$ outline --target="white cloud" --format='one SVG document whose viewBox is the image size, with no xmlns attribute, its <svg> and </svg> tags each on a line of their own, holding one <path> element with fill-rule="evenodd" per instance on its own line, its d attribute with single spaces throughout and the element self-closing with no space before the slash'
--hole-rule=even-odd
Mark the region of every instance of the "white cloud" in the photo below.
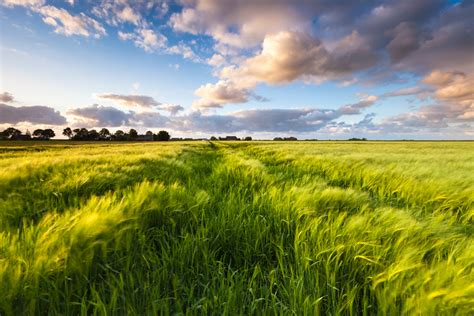
<svg viewBox="0 0 474 316">
<path fill-rule="evenodd" d="M 185 7 L 181 12 L 173 14 L 170 19 L 170 24 L 176 31 L 187 32 L 193 34 L 208 34 L 220 43 L 240 48 L 257 46 L 267 34 L 287 30 L 302 30 L 310 26 L 311 14 L 315 12 L 315 5 L 310 1 L 301 1 L 295 2 L 284 0 L 274 0 L 270 6 L 266 0 L 243 1 L 217 0 L 184 1 Z"/>
<path fill-rule="evenodd" d="M 473 78 L 461 72 L 455 71 L 450 72 L 435 70 L 423 78 L 423 82 L 433 88 L 432 96 L 438 103 L 433 105 L 423 106 L 416 111 L 401 114 L 384 119 L 379 125 L 373 127 L 379 130 L 387 132 L 412 133 L 420 132 L 426 129 L 433 131 L 439 131 L 459 127 L 459 124 L 469 124 L 474 122 L 474 82 Z M 404 95 L 403 92 L 409 92 L 418 93 L 416 89 L 412 88 L 390 94 L 385 94 L 385 96 L 398 95 Z"/>
<path fill-rule="evenodd" d="M 4 5 L 8 7 L 18 6 L 29 7 L 37 7 L 41 6 L 45 4 L 45 0 L 1 0 L 0 3 L 0 4 Z"/>
<path fill-rule="evenodd" d="M 222 66 L 226 64 L 226 59 L 220 54 L 213 54 L 209 59 L 208 57 L 207 63 L 212 66 L 217 67 L 218 67 Z"/>
<path fill-rule="evenodd" d="M 189 46 L 181 42 L 180 43 L 167 48 L 166 51 L 171 54 L 181 55 L 183 58 L 191 60 L 197 62 L 201 62 L 201 60 L 194 52 Z"/>
<path fill-rule="evenodd" d="M 123 22 L 127 22 L 136 25 L 138 25 L 141 19 L 140 15 L 133 10 L 130 6 L 126 5 L 122 9 L 117 12 L 116 15 L 119 20 Z"/>
<path fill-rule="evenodd" d="M 254 93 L 248 89 L 235 84 L 231 81 L 225 80 L 221 80 L 214 84 L 207 84 L 200 86 L 195 92 L 196 95 L 202 98 L 193 102 L 193 107 L 202 109 L 219 108 L 226 104 L 237 103 L 245 103 L 251 98 L 261 102 L 267 101 L 267 99 Z"/>
<path fill-rule="evenodd" d="M 54 27 L 56 33 L 63 34 L 67 36 L 77 35 L 87 37 L 92 36 L 99 38 L 107 34 L 103 26 L 95 20 L 82 13 L 74 16 L 64 9 L 62 9 L 52 6 L 43 6 L 35 10 L 43 16 L 43 21 L 48 24 Z"/>
<path fill-rule="evenodd" d="M 163 35 L 151 29 L 140 29 L 132 33 L 127 33 L 119 31 L 118 35 L 121 40 L 132 40 L 136 46 L 143 49 L 147 52 L 152 52 L 162 48 L 166 48 L 167 38 Z"/>
</svg>

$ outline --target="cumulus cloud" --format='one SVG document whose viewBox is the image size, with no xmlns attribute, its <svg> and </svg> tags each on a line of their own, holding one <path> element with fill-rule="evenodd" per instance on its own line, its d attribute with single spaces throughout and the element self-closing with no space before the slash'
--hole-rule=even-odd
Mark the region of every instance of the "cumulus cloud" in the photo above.
<svg viewBox="0 0 474 316">
<path fill-rule="evenodd" d="M 470 102 L 474 102 L 474 78 L 462 72 L 454 71 L 450 72 L 435 70 L 426 76 L 423 81 L 425 83 L 436 87 L 435 95 L 439 99 L 445 101 Z"/>
<path fill-rule="evenodd" d="M 200 108 L 217 108 L 222 107 L 223 104 L 234 103 L 243 103 L 247 102 L 249 98 L 251 93 L 246 89 L 238 87 L 231 82 L 227 81 L 220 81 L 215 84 L 207 84 L 200 87 L 194 93 L 202 99 L 193 102 L 193 107 Z"/>
<path fill-rule="evenodd" d="M 26 122 L 31 123 L 53 125 L 61 125 L 66 123 L 66 118 L 53 108 L 45 106 L 29 106 L 15 107 L 4 104 L 0 104 L 0 124 L 16 124 Z"/>
<path fill-rule="evenodd" d="M 275 84 L 289 82 L 302 77 L 321 76 L 325 75 L 324 66 L 329 61 L 329 54 L 320 41 L 304 33 L 288 32 L 287 31 L 266 36 L 263 42 L 261 52 L 254 56 L 245 60 L 239 68 L 226 68 L 223 72 L 223 76 L 227 76 L 236 80 L 260 81 Z"/>
<path fill-rule="evenodd" d="M 141 18 L 140 15 L 135 12 L 130 6 L 126 5 L 123 8 L 116 13 L 117 18 L 121 21 L 131 23 L 135 25 L 139 24 Z"/>
<path fill-rule="evenodd" d="M 147 113 L 134 113 L 130 119 L 133 126 L 139 126 L 149 128 L 169 128 L 173 125 L 170 123 L 171 117 L 165 116 L 158 112 L 151 112 Z"/>
<path fill-rule="evenodd" d="M 426 0 L 422 1 L 400 1 L 398 8 L 396 18 L 390 23 L 390 27 L 383 26 L 378 32 L 376 27 L 371 29 L 371 34 L 383 39 L 379 41 L 380 46 L 386 45 L 384 35 L 391 41 L 385 46 L 391 57 L 393 62 L 397 64 L 397 68 L 423 74 L 434 69 L 449 69 L 463 67 L 469 67 L 467 71 L 472 72 L 474 68 L 472 61 L 472 52 L 474 48 L 474 26 L 472 22 L 472 17 L 474 13 L 474 3 L 466 1 L 449 7 L 442 10 L 443 1 L 435 1 Z M 407 7 L 407 11 L 402 11 L 402 5 Z"/>
<path fill-rule="evenodd" d="M 251 89 L 259 82 L 270 84 L 283 84 L 298 80 L 317 82 L 325 80 L 340 80 L 344 82 L 355 82 L 354 77 L 365 71 L 365 82 L 392 82 L 398 68 L 420 75 L 442 64 L 441 68 L 472 64 L 472 52 L 474 48 L 474 30 L 470 18 L 474 13 L 474 4 L 465 2 L 447 7 L 443 0 L 399 1 L 367 1 L 362 3 L 355 1 L 334 2 L 317 0 L 311 1 L 293 1 L 277 0 L 269 7 L 265 0 L 243 1 L 194 0 L 184 2 L 183 10 L 171 16 L 169 24 L 177 31 L 210 35 L 215 41 L 215 53 L 207 62 L 216 69 L 220 80 L 228 80 L 241 89 Z M 195 102 L 207 106 L 215 106 L 220 103 L 202 99 Z M 248 49 L 261 46 L 261 51 L 248 57 Z M 389 55 L 391 64 L 387 63 L 385 55 Z M 314 20 L 319 21 L 315 29 Z"/>
<path fill-rule="evenodd" d="M 4 92 L 0 94 L 0 102 L 4 102 L 9 103 L 14 101 L 14 99 L 13 95 L 8 92 Z"/>
<path fill-rule="evenodd" d="M 286 30 L 302 30 L 310 25 L 311 15 L 316 9 L 310 1 L 299 1 L 295 2 L 284 0 L 278 0 L 272 1 L 272 5 L 268 5 L 268 1 L 264 0 L 247 1 L 215 0 L 184 1 L 185 8 L 180 12 L 172 15 L 169 22 L 174 30 L 196 34 L 207 34 L 211 36 L 222 44 L 243 48 L 259 45 L 261 41 L 267 34 Z"/>
<path fill-rule="evenodd" d="M 119 31 L 118 35 L 121 40 L 130 40 L 138 47 L 143 49 L 147 52 L 152 52 L 157 50 L 161 48 L 165 48 L 167 43 L 167 38 L 163 35 L 151 29 L 141 28 L 143 29 L 139 29 L 132 33 L 128 33 Z"/>
<path fill-rule="evenodd" d="M 443 71 L 435 70 L 423 78 L 423 82 L 432 88 L 431 94 L 433 99 L 439 103 L 420 107 L 418 110 L 386 118 L 379 125 L 372 125 L 372 128 L 385 132 L 412 133 L 419 132 L 425 129 L 429 129 L 433 131 L 438 131 L 459 126 L 459 124 L 469 124 L 474 122 L 474 81 L 472 77 L 458 71 Z M 388 96 L 405 95 L 409 93 L 419 93 L 424 90 L 418 90 L 414 88 L 396 91 L 385 95 Z"/>
<path fill-rule="evenodd" d="M 77 35 L 87 37 L 92 36 L 99 38 L 107 34 L 105 28 L 97 21 L 89 17 L 83 13 L 76 15 L 71 15 L 67 10 L 51 6 L 43 6 L 37 9 L 37 10 L 43 17 L 44 22 L 54 27 L 56 33 L 63 34 L 67 36 Z"/>
<path fill-rule="evenodd" d="M 174 104 L 163 104 L 159 106 L 159 109 L 162 110 L 169 112 L 172 115 L 174 115 L 181 111 L 185 110 L 183 109 L 185 108 L 180 105 Z"/>
<path fill-rule="evenodd" d="M 284 31 L 279 33 L 266 36 L 263 42 L 261 52 L 256 55 L 245 60 L 237 67 L 225 67 L 220 76 L 231 78 L 236 81 L 247 82 L 249 86 L 257 82 L 263 82 L 271 84 L 279 84 L 291 82 L 296 80 L 313 81 L 318 82 L 329 79 L 339 79 L 355 71 L 366 69 L 374 64 L 372 53 L 364 47 L 363 42 L 358 33 L 354 32 L 337 43 L 332 52 L 327 50 L 321 41 L 305 33 Z"/>
<path fill-rule="evenodd" d="M 144 95 L 132 95 L 110 94 L 96 94 L 95 97 L 102 100 L 108 100 L 116 103 L 120 105 L 132 108 L 147 108 L 149 109 L 160 105 L 161 103 L 157 101 L 152 97 Z"/>
<path fill-rule="evenodd" d="M 245 103 L 251 99 L 261 102 L 265 102 L 269 100 L 262 96 L 256 94 L 252 91 L 244 87 L 229 80 L 221 80 L 214 84 L 207 84 L 203 85 L 196 90 L 194 94 L 202 98 L 193 102 L 193 107 L 199 109 L 222 108 L 225 104 L 240 103 Z"/>
<path fill-rule="evenodd" d="M 320 81 L 340 78 L 354 71 L 366 68 L 373 64 L 362 44 L 358 43 L 360 40 L 358 34 L 354 33 L 340 41 L 336 46 L 335 53 L 328 51 L 321 41 L 305 33 L 284 31 L 266 36 L 263 42 L 261 51 L 255 56 L 245 59 L 239 66 L 227 67 L 222 70 L 221 76 L 249 86 L 255 85 L 258 81 L 270 84 L 279 84 L 291 82 L 296 80 L 313 81 Z M 339 47 L 345 47 L 344 51 Z"/>
<path fill-rule="evenodd" d="M 405 113 L 384 119 L 380 124 L 376 126 L 378 130 L 383 131 L 412 132 L 420 132 L 424 129 L 441 130 L 453 126 L 453 123 L 468 122 L 472 122 L 474 119 L 474 107 L 467 104 L 439 104 L 437 105 L 423 106 L 418 111 Z"/>
<path fill-rule="evenodd" d="M 169 6 L 167 0 L 119 0 L 121 1 L 113 0 L 103 0 L 99 1 L 95 1 L 96 5 L 92 9 L 92 13 L 96 16 L 105 20 L 109 24 L 115 26 L 126 23 L 142 27 L 147 27 L 150 23 L 144 18 L 148 15 L 160 18 L 167 13 Z"/>
<path fill-rule="evenodd" d="M 77 15 L 72 15 L 65 9 L 50 5 L 45 5 L 46 0 L 1 0 L 0 4 L 9 7 L 18 6 L 22 6 L 40 14 L 42 16 L 43 22 L 54 27 L 55 33 L 62 34 L 68 36 L 77 35 L 87 37 L 92 36 L 99 38 L 107 34 L 105 28 L 96 20 L 81 12 Z"/>
<path fill-rule="evenodd" d="M 190 47 L 182 42 L 180 42 L 180 43 L 167 48 L 166 51 L 171 54 L 180 55 L 184 58 L 187 59 L 197 62 L 201 62 L 201 60 L 194 52 Z"/>
<path fill-rule="evenodd" d="M 370 95 L 365 97 L 360 101 L 356 103 L 345 105 L 339 108 L 339 113 L 346 115 L 349 115 L 360 114 L 362 110 L 363 110 L 372 106 L 378 99 L 378 98 L 379 97 Z"/>
<path fill-rule="evenodd" d="M 228 103 L 243 103 L 248 101 L 249 97 L 253 95 L 251 89 L 261 82 L 269 84 L 282 84 L 298 80 L 303 80 L 309 82 L 318 82 L 329 79 L 342 78 L 354 71 L 369 67 L 374 62 L 371 58 L 371 52 L 367 51 L 359 35 L 355 32 L 339 41 L 334 48 L 336 52 L 332 53 L 325 48 L 321 41 L 305 33 L 285 31 L 266 36 L 263 42 L 262 50 L 254 56 L 243 60 L 239 65 L 224 67 L 220 73 L 221 80 L 214 84 L 203 85 L 194 93 L 202 98 L 194 102 L 194 107 L 219 107 Z M 220 63 L 218 55 L 211 57 L 211 62 Z"/>
<path fill-rule="evenodd" d="M 84 125 L 88 127 L 97 127 L 101 126 L 108 127 L 115 127 L 119 126 L 128 125 L 130 121 L 134 114 L 133 112 L 127 113 L 113 107 L 101 106 L 95 103 L 94 105 L 87 107 L 71 109 L 67 114 L 72 117 L 75 124 L 80 125 Z"/>
<path fill-rule="evenodd" d="M 458 71 L 447 72 L 436 70 L 429 74 L 424 78 L 423 82 L 434 87 L 435 89 L 434 95 L 436 100 L 437 100 L 443 104 L 433 107 L 435 113 L 444 112 L 445 118 L 447 119 L 462 120 L 470 120 L 474 121 L 474 77 Z"/>
<path fill-rule="evenodd" d="M 402 22 L 394 28 L 393 32 L 393 38 L 387 46 L 387 50 L 389 53 L 391 58 L 395 63 L 401 60 L 420 47 L 420 40 L 421 32 L 418 27 L 415 23 L 406 22 Z"/>
<path fill-rule="evenodd" d="M 29 7 L 38 7 L 44 5 L 45 1 L 46 0 L 1 0 L 0 3 L 1 4 L 8 7 L 18 6 Z"/>
</svg>

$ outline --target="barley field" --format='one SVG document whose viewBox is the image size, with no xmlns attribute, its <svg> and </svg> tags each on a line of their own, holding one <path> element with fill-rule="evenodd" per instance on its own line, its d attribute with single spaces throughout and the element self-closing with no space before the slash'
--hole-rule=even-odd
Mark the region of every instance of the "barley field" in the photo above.
<svg viewBox="0 0 474 316">
<path fill-rule="evenodd" d="M 71 315 L 270 314 L 303 315 L 474 315 L 474 142 L 246 142 L 76 143 L 53 141 L 25 143 L 0 142 L 0 315 L 66 314 Z"/>
</svg>

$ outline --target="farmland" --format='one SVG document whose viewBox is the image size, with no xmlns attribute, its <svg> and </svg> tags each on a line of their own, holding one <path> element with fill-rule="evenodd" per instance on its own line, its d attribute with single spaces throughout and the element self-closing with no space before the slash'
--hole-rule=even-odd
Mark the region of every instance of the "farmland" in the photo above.
<svg viewBox="0 0 474 316">
<path fill-rule="evenodd" d="M 313 315 L 370 314 L 472 315 L 474 308 L 474 142 L 200 142 L 126 143 L 122 144 L 53 142 L 17 143 L 2 142 L 0 148 L 0 315 L 39 314 L 134 314 L 147 315 L 185 313 L 192 314 L 308 314 Z"/>
</svg>

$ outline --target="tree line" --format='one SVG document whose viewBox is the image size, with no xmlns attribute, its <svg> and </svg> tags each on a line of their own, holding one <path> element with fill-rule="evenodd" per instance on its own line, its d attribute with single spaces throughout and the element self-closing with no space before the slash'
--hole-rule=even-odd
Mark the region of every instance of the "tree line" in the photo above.
<svg viewBox="0 0 474 316">
<path fill-rule="evenodd" d="M 151 131 L 147 131 L 145 134 L 141 135 L 134 129 L 130 129 L 128 133 L 118 129 L 115 133 L 111 133 L 107 128 L 103 128 L 98 131 L 94 129 L 89 130 L 85 128 L 80 128 L 72 129 L 68 127 L 64 129 L 62 134 L 71 140 L 80 141 L 132 141 L 136 140 L 151 141 L 169 141 L 171 137 L 167 131 L 162 130 L 155 134 Z M 0 133 L 0 139 L 13 140 L 48 140 L 56 136 L 55 132 L 51 129 L 36 129 L 32 133 L 27 130 L 24 135 L 21 131 L 13 127 L 9 127 Z"/>
</svg>

